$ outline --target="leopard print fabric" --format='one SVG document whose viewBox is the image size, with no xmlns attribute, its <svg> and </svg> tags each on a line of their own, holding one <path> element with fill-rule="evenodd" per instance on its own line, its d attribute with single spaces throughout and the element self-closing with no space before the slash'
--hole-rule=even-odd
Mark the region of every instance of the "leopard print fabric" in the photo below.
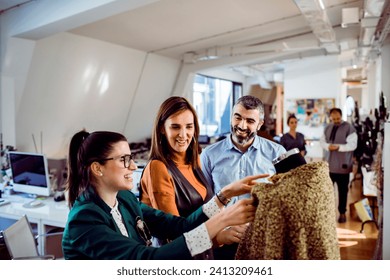
<svg viewBox="0 0 390 280">
<path fill-rule="evenodd" d="M 305 260 L 312 259 L 317 260 L 334 259 L 340 259 L 336 228 L 335 194 L 332 182 L 329 176 L 328 162 L 320 161 L 305 164 L 285 173 L 277 174 L 270 178 L 271 183 L 259 183 L 252 189 L 252 194 L 258 202 L 255 219 L 249 227 L 239 245 L 236 255 L 236 259 L 267 259 L 280 259 Z"/>
</svg>

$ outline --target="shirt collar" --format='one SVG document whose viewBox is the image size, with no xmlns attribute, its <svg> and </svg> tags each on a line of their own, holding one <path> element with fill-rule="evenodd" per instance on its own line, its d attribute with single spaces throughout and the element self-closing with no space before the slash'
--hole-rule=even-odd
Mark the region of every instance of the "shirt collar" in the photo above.
<svg viewBox="0 0 390 280">
<path fill-rule="evenodd" d="M 227 141 L 225 141 L 226 145 L 225 146 L 226 150 L 229 150 L 234 149 L 239 151 L 239 150 L 234 144 L 231 138 L 232 138 L 232 135 L 230 133 L 227 137 Z M 256 134 L 254 140 L 252 144 L 248 149 L 248 150 L 253 149 L 259 149 L 260 144 L 260 140 L 258 136 Z"/>
<path fill-rule="evenodd" d="M 108 206 L 111 208 L 111 212 L 110 210 L 111 214 L 113 211 L 119 211 L 118 208 L 118 201 L 116 198 L 115 205 L 112 207 Z"/>
</svg>

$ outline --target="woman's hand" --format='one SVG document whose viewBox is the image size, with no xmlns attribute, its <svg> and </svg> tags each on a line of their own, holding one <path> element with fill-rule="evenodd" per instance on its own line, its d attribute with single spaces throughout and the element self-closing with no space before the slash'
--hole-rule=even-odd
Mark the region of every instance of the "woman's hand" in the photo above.
<svg viewBox="0 0 390 280">
<path fill-rule="evenodd" d="M 244 234 L 248 226 L 248 224 L 243 224 L 245 225 L 234 226 L 230 226 L 224 229 L 218 233 L 214 240 L 217 245 L 218 246 L 226 244 L 239 243 Z"/>
<path fill-rule="evenodd" d="M 232 226 L 245 224 L 253 221 L 255 216 L 256 208 L 253 204 L 254 203 L 254 199 L 252 198 L 248 198 L 250 199 L 242 199 L 230 206 L 225 208 L 220 212 L 226 220 L 227 221 L 227 225 L 225 226 Z"/>
<path fill-rule="evenodd" d="M 221 192 L 225 198 L 229 199 L 232 197 L 248 193 L 250 193 L 253 187 L 256 183 L 257 179 L 269 177 L 269 174 L 258 174 L 260 175 L 256 175 L 248 176 L 240 180 L 234 182 L 226 186 L 221 189 Z"/>
<path fill-rule="evenodd" d="M 242 199 L 230 206 L 225 208 L 217 214 L 213 216 L 207 221 L 205 222 L 210 238 L 213 239 L 220 231 L 228 226 L 233 226 L 242 225 L 253 221 L 255 216 L 256 208 L 253 204 L 255 199 L 251 198 L 249 199 Z"/>
</svg>

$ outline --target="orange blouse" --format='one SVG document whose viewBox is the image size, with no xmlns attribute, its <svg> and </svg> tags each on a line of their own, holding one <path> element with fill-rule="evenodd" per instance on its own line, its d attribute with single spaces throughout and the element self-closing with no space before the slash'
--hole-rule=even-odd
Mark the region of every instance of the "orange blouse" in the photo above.
<svg viewBox="0 0 390 280">
<path fill-rule="evenodd" d="M 141 179 L 142 193 L 142 202 L 152 207 L 177 216 L 180 216 L 175 201 L 175 186 L 174 181 L 167 168 L 164 163 L 158 160 L 152 160 L 145 168 Z M 182 163 L 176 163 L 179 170 L 183 175 L 201 196 L 204 200 L 207 193 L 206 187 L 198 181 L 190 165 Z"/>
</svg>

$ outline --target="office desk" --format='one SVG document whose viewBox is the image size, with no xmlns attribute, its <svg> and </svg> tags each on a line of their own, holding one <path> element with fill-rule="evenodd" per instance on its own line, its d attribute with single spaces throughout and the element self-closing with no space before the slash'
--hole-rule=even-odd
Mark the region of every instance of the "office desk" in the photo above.
<svg viewBox="0 0 390 280">
<path fill-rule="evenodd" d="M 22 195 L 3 195 L 3 198 L 8 200 L 12 203 L 6 205 L 0 206 L 0 219 L 2 218 L 14 220 L 19 220 L 24 215 L 26 215 L 31 224 L 36 224 L 37 233 L 40 237 L 38 240 L 38 249 L 40 254 L 44 254 L 45 250 L 44 238 L 42 235 L 48 232 L 53 227 L 58 227 L 63 228 L 65 227 L 69 211 L 66 201 L 55 202 L 52 196 L 41 200 L 45 205 L 37 208 L 27 208 L 22 205 L 33 200 L 32 198 L 28 198 Z"/>
</svg>

